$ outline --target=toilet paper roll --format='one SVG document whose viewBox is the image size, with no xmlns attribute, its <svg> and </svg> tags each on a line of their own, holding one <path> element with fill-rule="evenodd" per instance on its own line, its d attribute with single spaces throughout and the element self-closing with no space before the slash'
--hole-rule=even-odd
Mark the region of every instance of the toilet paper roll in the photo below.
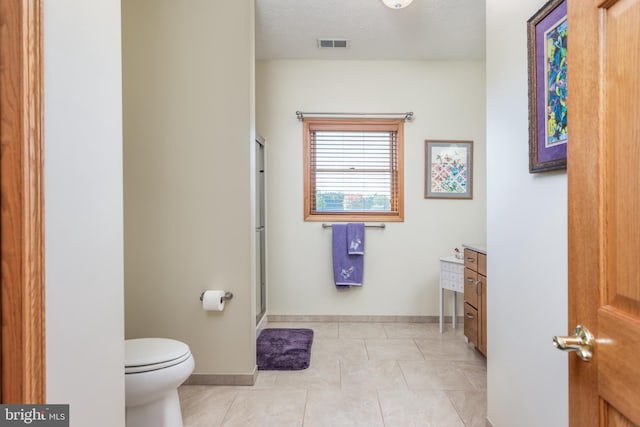
<svg viewBox="0 0 640 427">
<path fill-rule="evenodd" d="M 203 310 L 208 311 L 224 311 L 225 300 L 224 298 L 225 292 L 224 290 L 208 290 L 203 293 L 202 304 Z"/>
</svg>

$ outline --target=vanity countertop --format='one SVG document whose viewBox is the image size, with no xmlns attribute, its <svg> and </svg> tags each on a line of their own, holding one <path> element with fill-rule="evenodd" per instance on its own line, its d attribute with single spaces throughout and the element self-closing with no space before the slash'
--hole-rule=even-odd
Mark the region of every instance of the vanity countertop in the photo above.
<svg viewBox="0 0 640 427">
<path fill-rule="evenodd" d="M 469 248 L 470 249 L 486 255 L 487 253 L 486 245 L 482 244 L 478 244 L 472 243 L 474 244 L 465 244 L 461 245 L 465 248 Z"/>
</svg>

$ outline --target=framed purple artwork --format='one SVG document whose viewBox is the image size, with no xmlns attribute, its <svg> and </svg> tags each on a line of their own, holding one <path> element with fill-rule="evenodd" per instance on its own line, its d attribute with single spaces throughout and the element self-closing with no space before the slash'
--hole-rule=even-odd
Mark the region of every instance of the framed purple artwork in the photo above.
<svg viewBox="0 0 640 427">
<path fill-rule="evenodd" d="M 534 173 L 566 168 L 568 135 L 567 126 L 567 0 L 550 0 L 528 20 L 528 78 L 529 100 L 529 172 Z"/>
</svg>

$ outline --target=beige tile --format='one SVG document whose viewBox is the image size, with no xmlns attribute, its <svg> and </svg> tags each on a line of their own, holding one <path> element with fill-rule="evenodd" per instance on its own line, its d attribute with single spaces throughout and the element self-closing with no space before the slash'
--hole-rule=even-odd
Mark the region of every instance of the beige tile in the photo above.
<svg viewBox="0 0 640 427">
<path fill-rule="evenodd" d="M 370 338 L 386 338 L 385 328 L 383 323 L 373 323 L 351 322 L 339 322 L 339 338 L 359 338 L 363 339 Z"/>
<path fill-rule="evenodd" d="M 376 393 L 372 391 L 360 391 L 356 392 L 344 391 L 339 392 L 317 391 L 308 391 L 304 420 L 304 427 L 383 427 L 383 422 Z"/>
<path fill-rule="evenodd" d="M 441 338 L 437 324 L 425 323 L 390 323 L 383 325 L 388 338 L 426 338 L 428 337 Z"/>
<path fill-rule="evenodd" d="M 314 338 L 338 338 L 338 322 L 269 322 L 266 328 L 299 328 L 312 329 L 314 332 Z"/>
<path fill-rule="evenodd" d="M 255 388 L 264 388 L 273 387 L 277 378 L 278 371 L 260 371 L 259 369 L 256 381 L 254 385 Z"/>
<path fill-rule="evenodd" d="M 363 339 L 341 339 L 319 338 L 314 340 L 311 351 L 311 364 L 319 361 L 340 360 L 367 360 L 367 355 Z"/>
<path fill-rule="evenodd" d="M 462 339 L 446 339 L 416 338 L 415 343 L 423 354 L 425 359 L 444 360 L 475 361 L 479 363 L 484 363 L 484 357 L 478 351 L 474 349 L 473 345 L 465 343 Z"/>
<path fill-rule="evenodd" d="M 383 416 L 385 427 L 405 427 L 409 426 L 420 427 L 465 427 L 462 421 L 445 392 L 434 390 L 406 391 L 398 391 L 380 390 L 378 394 Z"/>
<path fill-rule="evenodd" d="M 396 360 L 372 360 L 362 361 L 344 360 L 340 362 L 341 368 L 341 382 L 343 390 L 350 389 L 378 389 L 407 390 L 407 385 Z"/>
<path fill-rule="evenodd" d="M 325 389 L 340 389 L 340 365 L 337 359 L 323 361 L 312 361 L 308 369 L 293 371 L 259 371 L 255 386 L 253 387 L 262 389 L 277 388 L 281 389 L 286 388 Z"/>
<path fill-rule="evenodd" d="M 460 369 L 452 362 L 436 360 L 427 360 L 423 361 L 398 361 L 407 384 L 411 390 L 429 389 L 434 390 L 475 390 L 471 383 Z"/>
<path fill-rule="evenodd" d="M 486 360 L 464 342 L 461 328 L 455 331 L 448 328 L 441 336 L 437 324 L 415 323 L 381 323 L 373 318 L 371 322 L 358 322 L 342 319 L 329 323 L 313 322 L 303 318 L 304 322 L 270 322 L 268 327 L 309 328 L 314 330 L 311 365 L 308 369 L 299 371 L 259 371 L 254 387 L 184 386 L 179 389 L 185 427 L 217 426 L 301 426 L 304 418 L 305 426 L 382 426 L 384 413 L 386 426 L 427 426 L 431 423 L 439 427 L 460 426 L 451 411 L 452 405 L 467 426 L 484 426 L 486 415 Z M 450 401 L 442 401 L 443 391 Z"/>
<path fill-rule="evenodd" d="M 217 426 L 221 425 L 223 419 L 227 411 L 238 393 L 236 389 L 232 387 L 195 385 L 193 386 L 180 386 L 179 393 L 184 427 Z"/>
<path fill-rule="evenodd" d="M 330 389 L 339 390 L 340 386 L 340 363 L 337 359 L 330 361 L 321 361 L 312 362 L 308 369 L 297 371 L 279 371 L 274 384 L 275 387 L 293 387 L 309 389 Z"/>
<path fill-rule="evenodd" d="M 271 427 L 302 426 L 306 397 L 305 389 L 297 390 L 286 390 L 266 389 L 260 390 L 250 389 L 238 391 L 236 398 L 227 413 L 221 425 L 225 427 Z"/>
<path fill-rule="evenodd" d="M 445 323 L 443 326 L 443 332 L 441 335 L 442 338 L 464 338 L 464 327 L 463 320 L 461 317 L 457 323 L 456 328 L 453 328 L 452 323 Z M 436 324 L 438 328 L 439 333 L 439 324 L 440 323 Z"/>
<path fill-rule="evenodd" d="M 487 385 L 487 373 L 486 364 L 479 364 L 476 362 L 467 362 L 457 361 L 453 363 L 464 373 L 467 378 L 473 385 L 476 390 L 481 391 L 486 391 Z"/>
<path fill-rule="evenodd" d="M 422 354 L 416 345 L 413 339 L 367 339 L 365 342 L 369 360 L 423 360 L 424 358 Z"/>
<path fill-rule="evenodd" d="M 457 339 L 464 340 L 464 333 L 463 326 L 460 322 L 454 330 L 451 324 L 445 324 L 443 328 L 443 334 L 440 333 L 440 325 L 437 323 L 386 323 L 384 328 L 388 338 L 429 338 L 441 340 L 446 340 Z"/>
<path fill-rule="evenodd" d="M 486 420 L 486 393 L 474 391 L 447 391 L 447 393 L 458 413 L 465 423 L 466 427 L 484 427 L 487 425 Z"/>
</svg>

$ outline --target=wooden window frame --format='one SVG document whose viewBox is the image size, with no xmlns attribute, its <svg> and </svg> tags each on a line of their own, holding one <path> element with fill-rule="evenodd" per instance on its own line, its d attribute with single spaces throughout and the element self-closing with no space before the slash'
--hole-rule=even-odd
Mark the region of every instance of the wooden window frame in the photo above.
<svg viewBox="0 0 640 427">
<path fill-rule="evenodd" d="M 351 119 L 327 118 L 304 118 L 304 153 L 304 221 L 362 222 L 369 221 L 400 222 L 404 221 L 404 119 L 373 119 L 369 118 Z M 311 144 L 311 132 L 317 130 L 331 130 L 338 131 L 342 130 L 355 131 L 383 131 L 388 130 L 396 132 L 397 169 L 396 184 L 397 211 L 387 213 L 373 212 L 316 213 L 312 211 L 311 200 L 314 184 L 314 177 L 312 177 Z"/>
</svg>

